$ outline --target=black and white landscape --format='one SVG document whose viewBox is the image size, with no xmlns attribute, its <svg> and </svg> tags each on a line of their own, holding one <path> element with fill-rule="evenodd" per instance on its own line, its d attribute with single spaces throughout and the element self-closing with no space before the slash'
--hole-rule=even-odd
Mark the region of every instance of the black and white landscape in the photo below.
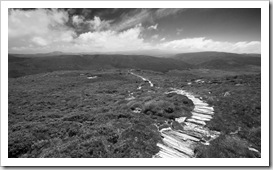
<svg viewBox="0 0 273 170">
<path fill-rule="evenodd" d="M 169 8 L 151 9 L 116 8 L 102 9 L 96 8 L 40 9 L 9 9 L 8 30 L 8 152 L 9 158 L 261 158 L 261 8 L 256 8 L 195 8 Z"/>
</svg>

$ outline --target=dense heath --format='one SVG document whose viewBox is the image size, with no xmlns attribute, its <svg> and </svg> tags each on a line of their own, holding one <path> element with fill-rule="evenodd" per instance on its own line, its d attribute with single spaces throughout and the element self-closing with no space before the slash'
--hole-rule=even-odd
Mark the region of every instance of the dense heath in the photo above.
<svg viewBox="0 0 273 170">
<path fill-rule="evenodd" d="M 161 70 L 163 62 L 159 60 L 157 64 L 151 65 L 147 64 L 143 69 L 136 66 L 132 66 L 134 72 L 147 78 L 153 82 L 156 87 L 151 87 L 140 79 L 129 74 L 129 68 L 124 68 L 120 65 L 100 66 L 92 68 L 80 67 L 85 62 L 81 60 L 78 66 L 73 65 L 69 68 L 69 64 L 56 65 L 51 70 L 46 63 L 41 67 L 42 61 L 37 65 L 30 65 L 42 59 L 30 59 L 11 56 L 9 60 L 8 112 L 9 140 L 8 152 L 9 157 L 78 157 L 111 157 L 150 157 L 160 151 L 156 144 L 162 140 L 155 124 L 161 128 L 169 126 L 166 122 L 174 122 L 175 118 L 183 116 L 189 117 L 194 105 L 186 96 L 174 94 L 164 94 L 172 88 L 182 88 L 200 97 L 214 107 L 215 113 L 214 117 L 206 126 L 221 133 L 220 137 L 211 142 L 209 146 L 201 145 L 196 147 L 195 153 L 196 157 L 260 157 L 260 153 L 249 151 L 248 146 L 261 151 L 261 75 L 259 66 L 248 64 L 243 66 L 220 69 L 216 67 L 202 68 L 183 62 L 183 66 L 177 64 L 175 69 L 170 69 L 173 61 L 178 59 L 167 60 L 171 66 Z M 93 79 L 87 79 L 94 76 L 98 77 Z M 139 108 L 141 112 L 134 112 Z M 135 100 L 131 98 L 134 93 Z M 76 63 L 71 59 L 70 63 Z M 141 84 L 142 88 L 138 89 Z"/>
</svg>

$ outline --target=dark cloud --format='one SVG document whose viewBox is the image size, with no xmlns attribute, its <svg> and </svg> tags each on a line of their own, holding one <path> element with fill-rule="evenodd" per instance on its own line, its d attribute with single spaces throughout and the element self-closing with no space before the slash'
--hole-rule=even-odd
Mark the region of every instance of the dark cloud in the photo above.
<svg viewBox="0 0 273 170">
<path fill-rule="evenodd" d="M 70 13 L 68 14 L 72 16 L 73 15 L 77 12 L 77 9 L 73 8 L 69 8 L 71 9 L 67 9 L 67 12 Z"/>
<path fill-rule="evenodd" d="M 83 9 L 81 13 L 82 13 L 83 16 L 87 18 L 90 17 L 91 13 L 92 15 L 92 9 L 85 9 L 87 8 Z"/>
</svg>

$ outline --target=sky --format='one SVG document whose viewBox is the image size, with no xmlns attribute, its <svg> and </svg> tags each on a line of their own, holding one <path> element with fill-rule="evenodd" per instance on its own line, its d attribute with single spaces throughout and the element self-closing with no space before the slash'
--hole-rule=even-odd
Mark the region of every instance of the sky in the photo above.
<svg viewBox="0 0 273 170">
<path fill-rule="evenodd" d="M 88 52 L 92 53 L 97 52 L 103 53 L 111 52 L 144 51 L 155 50 L 174 53 L 210 51 L 214 51 L 240 53 L 261 53 L 261 10 L 258 8 L 186 8 L 165 8 L 155 9 L 151 8 L 147 9 L 119 8 L 100 9 L 88 8 L 82 9 L 78 8 L 72 9 L 40 9 L 9 9 L 8 22 L 8 39 L 9 53 L 44 53 L 56 51 L 77 53 L 82 52 Z"/>
</svg>

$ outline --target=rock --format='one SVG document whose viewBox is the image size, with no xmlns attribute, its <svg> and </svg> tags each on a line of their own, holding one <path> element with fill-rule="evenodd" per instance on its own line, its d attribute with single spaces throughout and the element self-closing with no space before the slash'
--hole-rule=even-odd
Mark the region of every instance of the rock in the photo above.
<svg viewBox="0 0 273 170">
<path fill-rule="evenodd" d="M 243 84 L 235 84 L 235 86 L 243 86 Z"/>
<path fill-rule="evenodd" d="M 176 122 L 181 123 L 185 121 L 186 119 L 186 117 L 178 117 L 180 118 L 176 118 L 175 121 L 178 121 Z"/>
<path fill-rule="evenodd" d="M 140 108 L 136 108 L 132 111 L 135 113 L 141 113 L 141 109 Z"/>
<path fill-rule="evenodd" d="M 94 79 L 98 77 L 96 76 L 92 76 L 94 77 L 87 77 L 87 79 Z"/>
<path fill-rule="evenodd" d="M 225 92 L 224 95 L 224 97 L 232 95 L 228 92 Z"/>
<path fill-rule="evenodd" d="M 257 149 L 249 147 L 248 149 L 251 151 L 255 151 L 254 152 L 260 153 Z"/>
<path fill-rule="evenodd" d="M 132 96 L 127 98 L 124 100 L 131 101 L 129 100 L 134 100 L 135 98 L 136 97 Z"/>
<path fill-rule="evenodd" d="M 198 79 L 194 82 L 197 83 L 201 84 L 205 82 L 204 80 Z"/>
</svg>

